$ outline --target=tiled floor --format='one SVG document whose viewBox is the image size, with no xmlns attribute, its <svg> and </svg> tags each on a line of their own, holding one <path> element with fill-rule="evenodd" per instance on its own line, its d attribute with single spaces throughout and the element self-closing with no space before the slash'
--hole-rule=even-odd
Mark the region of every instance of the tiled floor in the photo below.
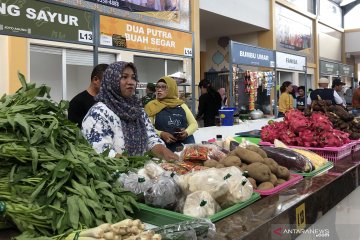
<svg viewBox="0 0 360 240">
<path fill-rule="evenodd" d="M 309 228 L 310 233 L 306 232 L 298 237 L 297 240 L 323 239 L 340 240 L 360 240 L 360 186 L 349 195 L 345 198 L 337 205 L 323 216 L 314 224 Z"/>
</svg>

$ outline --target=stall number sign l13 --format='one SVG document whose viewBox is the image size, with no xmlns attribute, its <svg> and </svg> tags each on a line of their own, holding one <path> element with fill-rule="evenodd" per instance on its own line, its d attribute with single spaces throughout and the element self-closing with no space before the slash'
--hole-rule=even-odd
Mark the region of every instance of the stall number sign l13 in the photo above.
<svg viewBox="0 0 360 240">
<path fill-rule="evenodd" d="M 89 43 L 93 43 L 92 29 L 93 27 L 93 15 L 91 12 L 69 7 L 62 6 L 51 3 L 33 0 L 19 1 L 14 1 L 0 0 L 0 33 L 7 35 L 18 35 L 31 38 L 47 38 L 58 41 L 67 41 Z"/>
<path fill-rule="evenodd" d="M 305 229 L 306 225 L 306 221 L 305 208 L 305 203 L 303 203 L 297 207 L 296 210 L 296 223 L 297 229 Z"/>
</svg>

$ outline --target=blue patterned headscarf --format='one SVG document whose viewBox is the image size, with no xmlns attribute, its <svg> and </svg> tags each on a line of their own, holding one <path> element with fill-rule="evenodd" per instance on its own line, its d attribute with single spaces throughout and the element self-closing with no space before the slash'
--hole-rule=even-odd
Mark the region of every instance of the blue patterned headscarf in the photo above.
<svg viewBox="0 0 360 240">
<path fill-rule="evenodd" d="M 129 98 L 125 98 L 121 95 L 120 84 L 121 75 L 126 67 L 130 67 L 134 72 L 137 82 L 137 70 L 133 63 L 125 62 L 119 62 L 111 63 L 104 73 L 101 83 L 100 91 L 95 100 L 103 103 L 110 109 L 120 118 L 125 142 L 125 148 L 130 156 L 141 155 L 147 150 L 147 138 L 145 122 L 143 118 L 143 111 L 141 107 L 141 101 L 134 96 Z"/>
</svg>

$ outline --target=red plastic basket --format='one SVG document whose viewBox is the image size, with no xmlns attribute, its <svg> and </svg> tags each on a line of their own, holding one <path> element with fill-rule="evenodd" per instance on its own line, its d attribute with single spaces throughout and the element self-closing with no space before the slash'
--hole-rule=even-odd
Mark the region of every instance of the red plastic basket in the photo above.
<svg viewBox="0 0 360 240">
<path fill-rule="evenodd" d="M 356 140 L 340 147 L 329 147 L 319 148 L 311 147 L 291 146 L 287 146 L 290 148 L 295 148 L 308 150 L 312 151 L 325 158 L 332 162 L 335 162 L 347 156 L 351 155 L 353 149 L 357 144 Z M 266 146 L 274 146 L 274 144 L 267 142 L 260 142 L 259 145 Z"/>
</svg>

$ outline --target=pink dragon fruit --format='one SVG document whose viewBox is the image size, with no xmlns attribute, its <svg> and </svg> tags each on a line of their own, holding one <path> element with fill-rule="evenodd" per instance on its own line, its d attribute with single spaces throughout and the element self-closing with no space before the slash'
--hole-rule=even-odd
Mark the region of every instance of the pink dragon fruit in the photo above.
<svg viewBox="0 0 360 240">
<path fill-rule="evenodd" d="M 317 138 L 314 131 L 308 130 L 310 129 L 306 129 L 300 132 L 299 133 L 299 137 L 297 138 L 297 142 L 299 146 L 310 147 L 315 147 L 318 145 Z"/>
<path fill-rule="evenodd" d="M 327 116 L 321 113 L 312 113 L 311 117 L 308 119 L 310 119 L 311 127 L 314 130 L 319 132 L 326 131 L 331 131 L 333 130 L 333 126 L 331 122 L 329 120 Z"/>
<path fill-rule="evenodd" d="M 273 143 L 275 139 L 279 139 L 283 132 L 286 132 L 288 129 L 285 123 L 283 122 L 275 122 L 273 123 L 262 127 L 261 133 L 261 137 L 262 141 Z"/>
</svg>

